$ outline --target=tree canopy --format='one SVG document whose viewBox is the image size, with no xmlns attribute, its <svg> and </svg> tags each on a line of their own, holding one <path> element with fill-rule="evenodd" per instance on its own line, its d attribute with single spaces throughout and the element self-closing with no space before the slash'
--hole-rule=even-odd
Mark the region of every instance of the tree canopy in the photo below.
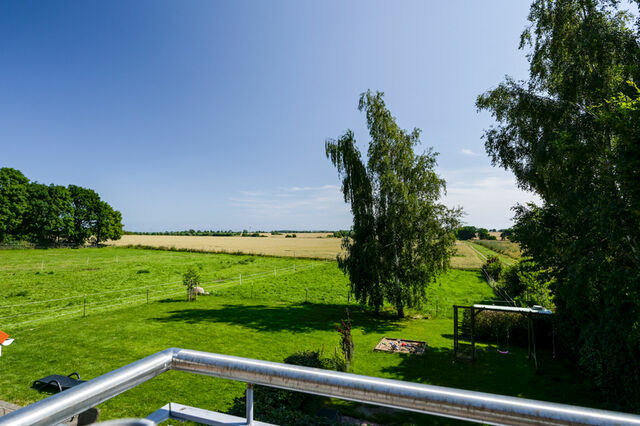
<svg viewBox="0 0 640 426">
<path fill-rule="evenodd" d="M 435 173 L 436 155 L 431 149 L 418 156 L 413 150 L 420 142 L 420 129 L 407 131 L 400 128 L 384 103 L 383 93 L 367 91 L 360 96 L 358 109 L 365 114 L 370 137 L 367 164 L 363 163 L 352 131 L 348 130 L 337 140 L 326 140 L 326 155 L 337 169 L 342 181 L 342 189 L 345 201 L 350 203 L 353 220 L 352 236 L 342 239 L 347 256 L 338 258 L 340 267 L 349 276 L 352 290 L 358 300 L 379 310 L 385 300 L 396 307 L 399 316 L 403 316 L 405 307 L 416 306 L 424 300 L 425 290 L 438 274 L 446 269 L 454 249 L 455 239 L 454 230 L 459 224 L 460 210 L 448 208 L 437 202 L 445 189 L 445 182 Z"/>
<path fill-rule="evenodd" d="M 31 182 L 20 171 L 9 168 L 0 168 L 0 243 L 12 240 L 25 240 L 43 246 L 49 246 L 59 244 L 72 244 L 79 245 L 91 241 L 97 244 L 107 239 L 119 239 L 123 233 L 121 214 L 101 199 L 95 191 L 73 185 L 66 187 L 52 184 L 48 186 L 37 182 Z"/>
<path fill-rule="evenodd" d="M 456 231 L 456 238 L 460 240 L 468 240 L 472 239 L 476 237 L 477 229 L 475 226 L 465 226 L 458 228 Z"/>
<path fill-rule="evenodd" d="M 521 48 L 529 50 L 530 74 L 528 81 L 518 82 L 508 78 L 495 89 L 479 96 L 477 108 L 490 111 L 499 124 L 485 131 L 485 146 L 494 163 L 512 171 L 521 187 L 536 192 L 542 200 L 542 205 L 517 205 L 513 239 L 521 243 L 524 255 L 531 257 L 549 277 L 563 343 L 612 403 L 640 410 L 640 142 L 637 83 L 640 79 L 640 26 L 632 22 L 628 13 L 620 9 L 617 1 L 593 0 L 537 0 L 532 3 L 529 19 L 531 24 L 522 34 Z"/>
</svg>

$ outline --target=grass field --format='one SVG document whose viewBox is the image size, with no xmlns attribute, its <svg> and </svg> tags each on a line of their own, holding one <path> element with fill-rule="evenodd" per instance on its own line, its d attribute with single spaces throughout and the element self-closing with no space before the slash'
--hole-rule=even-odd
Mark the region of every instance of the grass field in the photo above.
<svg viewBox="0 0 640 426">
<path fill-rule="evenodd" d="M 490 347 L 481 344 L 476 364 L 451 363 L 452 335 L 451 304 L 479 301 L 493 297 L 492 292 L 477 271 L 452 270 L 430 287 L 428 306 L 421 310 L 411 310 L 407 319 L 398 320 L 386 313 L 379 317 L 347 300 L 346 279 L 333 263 L 300 261 L 297 271 L 211 288 L 213 294 L 188 303 L 178 284 L 178 294 L 153 298 L 148 305 L 143 298 L 134 304 L 98 311 L 88 309 L 85 318 L 79 313 L 60 319 L 15 327 L 1 327 L 17 339 L 13 345 L 4 349 L 0 362 L 0 399 L 25 404 L 46 397 L 29 387 L 34 380 L 49 374 L 79 371 L 84 378 L 92 378 L 165 348 L 180 347 L 275 361 L 280 361 L 298 350 L 321 349 L 328 355 L 333 353 L 339 338 L 335 328 L 347 307 L 352 311 L 355 354 L 353 369 L 355 373 L 576 404 L 598 406 L 598 400 L 577 381 L 570 368 L 552 360 L 543 352 L 543 372 L 537 375 L 526 357 L 526 348 L 513 348 L 509 356 L 499 355 Z M 239 275 L 248 276 L 263 270 L 291 266 L 292 259 L 110 248 L 73 250 L 27 250 L 5 251 L 0 254 L 0 295 L 12 303 L 40 301 L 53 296 L 81 294 L 88 291 L 150 285 L 176 279 L 188 265 L 200 265 L 205 279 Z M 171 371 L 101 405 L 102 419 L 144 416 L 170 401 L 221 411 L 227 410 L 235 397 L 243 392 L 244 384 Z M 374 352 L 372 348 L 384 336 L 423 340 L 429 345 L 423 358 Z M 412 423 L 450 424 L 450 421 L 402 413 L 390 418 L 381 413 L 372 419 L 391 424 Z M 358 417 L 363 417 L 357 404 L 340 401 L 328 401 L 327 405 Z M 432 308 L 436 299 L 439 305 L 437 318 Z"/>
<path fill-rule="evenodd" d="M 503 264 L 509 266 L 515 264 L 517 260 L 509 256 L 499 253 L 488 248 L 480 244 L 475 241 L 468 241 L 464 243 L 466 244 L 479 255 L 483 263 L 488 257 L 493 256 L 497 257 Z"/>
<path fill-rule="evenodd" d="M 456 254 L 450 258 L 450 263 L 451 267 L 457 269 L 479 269 L 483 266 L 484 261 L 477 251 L 473 250 L 469 245 L 461 241 L 456 241 Z"/>
<path fill-rule="evenodd" d="M 480 245 L 493 251 L 510 257 L 514 259 L 519 259 L 521 256 L 521 252 L 519 244 L 506 240 L 474 240 L 473 243 Z"/>
<path fill-rule="evenodd" d="M 330 234 L 318 233 L 299 233 L 296 238 L 287 238 L 283 235 L 270 236 L 265 233 L 265 237 L 216 237 L 194 236 L 164 236 L 124 235 L 121 240 L 109 242 L 110 245 L 121 247 L 132 246 L 163 247 L 171 247 L 216 252 L 240 252 L 244 253 L 303 258 L 311 258 L 335 260 L 336 256 L 342 251 L 340 238 L 326 238 Z M 460 241 L 456 242 L 457 255 L 451 258 L 451 267 L 459 269 L 479 269 L 482 265 L 483 261 L 481 257 L 464 243 Z"/>
</svg>

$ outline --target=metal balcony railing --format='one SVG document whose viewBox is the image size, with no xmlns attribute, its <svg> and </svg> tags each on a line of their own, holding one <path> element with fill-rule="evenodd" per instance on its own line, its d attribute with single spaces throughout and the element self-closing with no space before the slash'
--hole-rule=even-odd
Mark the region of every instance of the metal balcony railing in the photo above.
<svg viewBox="0 0 640 426">
<path fill-rule="evenodd" d="M 208 424 L 245 424 L 259 424 L 253 422 L 253 395 L 252 385 L 256 384 L 429 414 L 492 424 L 547 425 L 585 424 L 594 425 L 640 425 L 640 416 L 621 413 L 450 388 L 378 378 L 191 350 L 173 348 L 162 351 L 28 406 L 0 418 L 0 426 L 53 425 L 82 412 L 171 369 L 239 381 L 248 383 L 246 420 L 196 408 L 169 404 L 148 417 L 143 423 L 149 424 L 169 418 L 189 419 Z"/>
</svg>

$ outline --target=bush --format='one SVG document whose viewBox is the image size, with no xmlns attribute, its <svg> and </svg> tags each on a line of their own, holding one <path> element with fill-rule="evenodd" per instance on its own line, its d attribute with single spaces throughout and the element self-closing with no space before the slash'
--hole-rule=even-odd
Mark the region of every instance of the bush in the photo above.
<svg viewBox="0 0 640 426">
<path fill-rule="evenodd" d="M 521 305 L 529 307 L 536 305 L 541 305 L 550 308 L 554 308 L 550 291 L 551 280 L 548 271 L 542 270 L 536 263 L 529 259 L 524 259 L 505 270 L 497 286 L 504 291 L 515 301 Z"/>
<path fill-rule="evenodd" d="M 322 405 L 325 398 L 309 394 L 261 386 L 254 386 L 254 417 L 260 421 L 274 424 L 293 425 L 330 425 L 336 423 L 329 420 L 315 415 Z M 324 358 L 321 351 L 309 351 L 296 352 L 283 360 L 286 364 L 340 371 L 346 371 L 346 364 L 338 357 Z M 246 404 L 245 395 L 235 398 L 228 414 L 244 417 Z"/>
<path fill-rule="evenodd" d="M 194 289 L 200 284 L 200 276 L 197 270 L 193 267 L 189 267 L 183 275 L 183 285 L 187 286 L 188 297 L 188 301 L 191 301 L 193 296 L 194 299 L 197 298 L 197 293 Z"/>
<path fill-rule="evenodd" d="M 479 228 L 478 230 L 477 228 L 477 233 L 478 239 L 485 240 L 489 240 L 490 238 L 490 234 L 489 234 L 487 229 L 483 228 Z"/>
<path fill-rule="evenodd" d="M 336 231 L 331 235 L 328 237 L 342 238 L 347 237 L 351 237 L 353 233 L 352 231 L 348 230 L 338 230 L 340 231 Z"/>
<path fill-rule="evenodd" d="M 477 230 L 476 227 L 472 226 L 465 226 L 456 230 L 456 238 L 459 240 L 468 240 L 473 239 L 476 235 Z"/>
<path fill-rule="evenodd" d="M 498 340 L 502 344 L 508 343 L 515 346 L 527 346 L 528 339 L 527 320 L 525 316 L 520 314 L 508 313 L 496 311 L 483 311 L 476 314 L 475 321 L 475 335 L 476 341 L 480 341 L 492 344 L 497 344 Z M 538 348 L 550 348 L 552 344 L 552 326 L 551 319 L 546 316 L 538 316 L 534 322 L 534 333 L 536 340 L 536 344 Z M 463 315 L 463 323 L 470 328 L 470 317 L 466 309 Z"/>
<path fill-rule="evenodd" d="M 498 258 L 494 256 L 489 256 L 486 261 L 482 267 L 483 272 L 489 276 L 489 277 L 495 281 L 498 281 L 501 277 L 503 269 L 503 265 Z"/>
</svg>

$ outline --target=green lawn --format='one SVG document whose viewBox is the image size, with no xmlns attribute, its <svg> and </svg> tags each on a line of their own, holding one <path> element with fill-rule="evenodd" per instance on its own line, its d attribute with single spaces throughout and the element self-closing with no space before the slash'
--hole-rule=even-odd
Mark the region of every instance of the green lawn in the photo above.
<svg viewBox="0 0 640 426">
<path fill-rule="evenodd" d="M 317 264 L 312 268 L 292 273 L 219 288 L 213 294 L 188 304 L 182 294 L 146 303 L 127 305 L 121 309 L 93 312 L 48 322 L 3 329 L 17 339 L 13 345 L 4 349 L 0 362 L 0 399 L 25 404 L 46 397 L 29 387 L 33 380 L 51 374 L 66 374 L 78 370 L 84 378 L 92 378 L 168 347 L 180 347 L 275 361 L 279 361 L 299 350 L 323 349 L 327 355 L 332 354 L 340 338 L 335 328 L 348 306 L 352 313 L 355 356 L 352 368 L 354 373 L 598 407 L 598 400 L 585 389 L 568 367 L 553 361 L 543 354 L 543 371 L 537 375 L 526 357 L 526 348 L 513 348 L 509 356 L 498 355 L 493 348 L 481 345 L 477 363 L 452 363 L 452 323 L 449 317 L 452 303 L 470 303 L 492 297 L 491 290 L 481 279 L 478 272 L 453 270 L 441 277 L 429 290 L 429 304 L 437 296 L 440 313 L 436 319 L 429 308 L 410 312 L 408 319 L 398 320 L 387 310 L 380 318 L 353 303 L 347 305 L 346 279 L 334 264 Z M 244 384 L 180 372 L 169 372 L 102 404 L 102 419 L 144 416 L 171 401 L 224 412 L 244 389 Z M 74 256 L 117 256 L 143 254 L 149 258 L 133 260 L 127 266 L 121 261 L 111 270 L 122 287 L 130 286 L 138 278 L 145 285 L 166 277 L 155 268 L 178 276 L 187 264 L 200 262 L 212 278 L 216 272 L 248 275 L 277 264 L 288 266 L 293 259 L 256 257 L 242 264 L 249 256 L 214 255 L 114 249 L 79 250 Z M 81 268 L 73 272 L 54 271 L 49 282 L 32 271 L 2 277 L 3 294 L 12 294 L 24 287 L 29 289 L 28 295 L 11 297 L 26 300 L 81 291 L 84 287 L 100 285 L 86 277 L 96 277 Z M 423 340 L 429 345 L 426 354 L 420 357 L 373 352 L 373 347 L 384 336 Z M 390 417 L 380 414 L 377 420 L 389 423 L 416 422 L 449 424 L 451 421 L 404 413 Z M 361 417 L 358 404 L 332 400 L 328 405 Z M 18 258 L 43 256 L 40 250 L 9 254 Z M 141 268 L 149 269 L 149 273 L 137 274 Z M 108 277 L 100 275 L 102 283 L 108 283 Z M 30 286 L 29 277 L 40 284 Z M 3 251 L 2 264 L 9 264 Z M 66 273 L 67 280 L 58 277 Z M 305 296 L 312 303 L 304 303 Z"/>
</svg>

